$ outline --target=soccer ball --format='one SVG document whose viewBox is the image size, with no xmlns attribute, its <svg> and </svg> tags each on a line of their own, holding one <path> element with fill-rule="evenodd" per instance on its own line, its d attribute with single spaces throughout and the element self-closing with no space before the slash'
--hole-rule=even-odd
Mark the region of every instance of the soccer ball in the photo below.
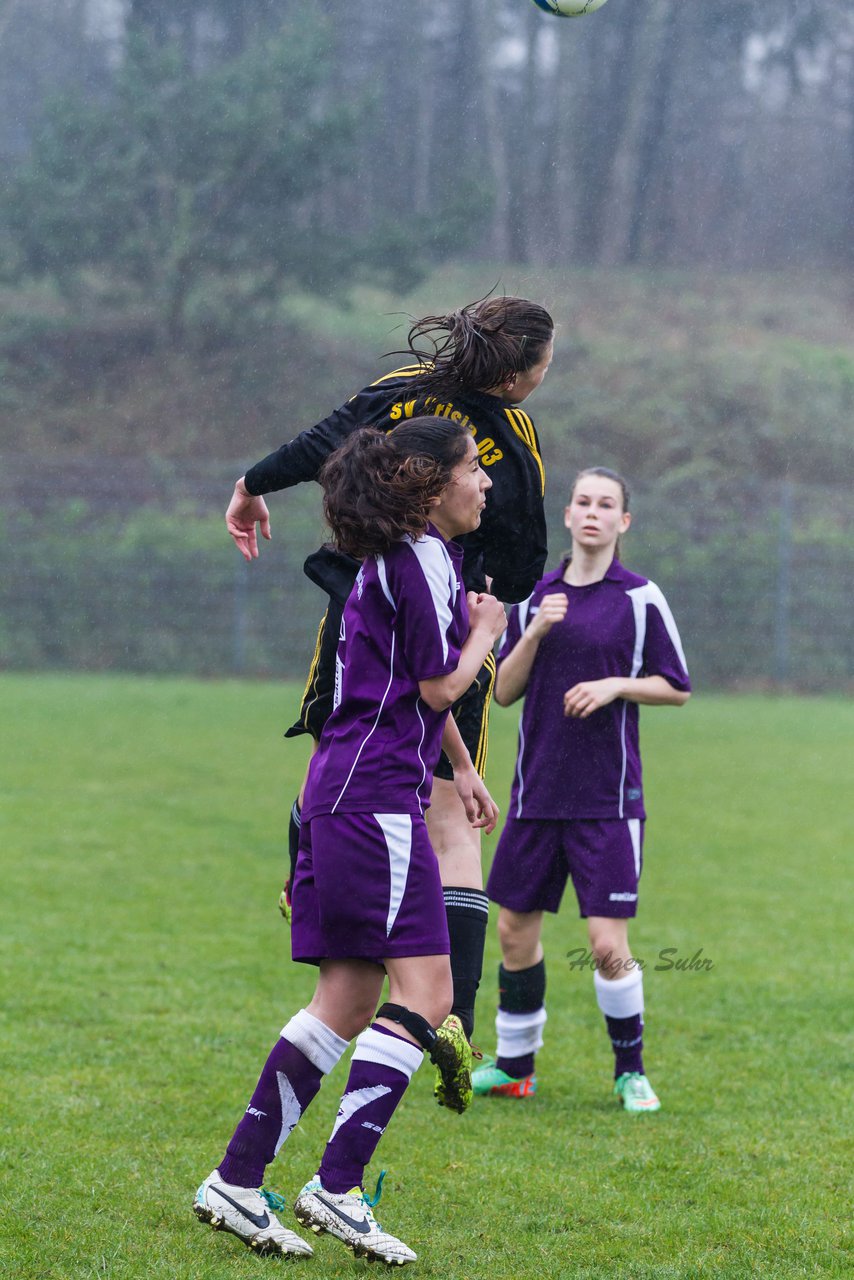
<svg viewBox="0 0 854 1280">
<path fill-rule="evenodd" d="M 578 17 L 595 11 L 602 7 L 606 0 L 532 0 L 541 10 L 559 17 Z"/>
</svg>

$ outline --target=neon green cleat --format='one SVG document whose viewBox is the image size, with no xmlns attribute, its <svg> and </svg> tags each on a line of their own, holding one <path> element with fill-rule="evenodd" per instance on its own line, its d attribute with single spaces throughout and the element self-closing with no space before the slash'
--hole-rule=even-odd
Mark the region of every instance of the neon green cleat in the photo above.
<svg viewBox="0 0 854 1280">
<path fill-rule="evenodd" d="M 439 1104 L 462 1114 L 470 1105 L 473 1099 L 472 1080 L 472 1050 L 460 1021 L 456 1015 L 450 1014 L 436 1031 L 437 1039 L 430 1056 L 437 1069 L 434 1096 Z"/>
<path fill-rule="evenodd" d="M 614 1094 L 620 1098 L 625 1111 L 635 1113 L 658 1111 L 661 1106 L 660 1101 L 654 1092 L 646 1076 L 637 1072 L 623 1073 L 616 1079 L 614 1087 Z"/>
<path fill-rule="evenodd" d="M 537 1091 L 537 1079 L 535 1073 L 519 1078 L 514 1078 L 496 1066 L 493 1059 L 474 1070 L 472 1078 L 474 1096 L 503 1096 L 521 1099 L 533 1097 Z"/>
<path fill-rule="evenodd" d="M 290 893 L 291 883 L 289 878 L 285 883 L 278 900 L 278 908 L 286 923 L 290 926 L 292 922 L 292 905 Z"/>
</svg>

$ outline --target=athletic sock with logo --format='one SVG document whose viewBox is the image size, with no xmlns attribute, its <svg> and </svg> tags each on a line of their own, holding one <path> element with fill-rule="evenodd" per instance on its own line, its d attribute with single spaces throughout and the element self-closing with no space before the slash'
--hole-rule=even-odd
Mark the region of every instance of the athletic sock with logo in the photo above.
<svg viewBox="0 0 854 1280">
<path fill-rule="evenodd" d="M 527 969 L 516 971 L 507 970 L 502 963 L 499 967 L 499 1006 L 496 1018 L 497 1046 L 496 1066 L 510 1076 L 517 1079 L 533 1074 L 536 1051 L 543 1045 L 542 1030 L 547 1019 L 544 1003 L 546 980 L 544 959 Z"/>
<path fill-rule="evenodd" d="M 640 968 L 635 968 L 623 977 L 613 980 L 606 980 L 597 969 L 594 973 L 594 979 L 597 1001 L 605 1019 L 615 1056 L 615 1078 L 627 1072 L 643 1072 L 642 1050 L 643 1046 L 643 975 Z"/>
<path fill-rule="evenodd" d="M 450 886 L 443 889 L 450 940 L 450 959 L 453 983 L 453 1002 L 451 1012 L 459 1018 L 467 1037 L 470 1041 L 473 1034 L 476 996 L 482 973 L 484 950 L 488 921 L 488 899 L 482 890 Z"/>
<path fill-rule="evenodd" d="M 365 1167 L 369 1164 L 378 1143 L 423 1056 L 421 1048 L 386 1028 L 374 1024 L 357 1038 L 348 1079 L 334 1126 L 320 1165 L 319 1176 L 323 1189 L 335 1194 L 345 1193 L 361 1185 Z"/>
<path fill-rule="evenodd" d="M 322 1079 L 338 1062 L 348 1043 L 325 1024 L 303 1009 L 290 1019 L 268 1058 L 246 1111 L 228 1145 L 227 1153 L 217 1168 L 223 1181 L 233 1185 L 256 1188 L 261 1185 L 265 1171 L 319 1090 Z"/>
</svg>

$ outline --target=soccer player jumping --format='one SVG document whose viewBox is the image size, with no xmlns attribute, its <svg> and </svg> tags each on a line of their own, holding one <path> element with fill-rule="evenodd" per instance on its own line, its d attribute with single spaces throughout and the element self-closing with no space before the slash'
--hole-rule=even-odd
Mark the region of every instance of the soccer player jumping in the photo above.
<svg viewBox="0 0 854 1280">
<path fill-rule="evenodd" d="M 463 425 L 473 435 L 481 464 L 492 482 L 480 527 L 459 539 L 464 552 L 461 578 L 467 591 L 489 591 L 507 603 L 528 597 L 545 566 L 544 472 L 535 427 L 520 405 L 541 384 L 552 358 L 554 325 L 542 305 L 518 297 L 491 297 L 442 316 L 428 316 L 415 323 L 408 336 L 408 363 L 362 390 L 338 410 L 261 461 L 238 480 L 226 516 L 227 528 L 247 561 L 258 555 L 257 529 L 270 538 L 269 512 L 261 495 L 316 478 L 325 458 L 359 426 L 370 425 L 387 432 L 422 414 Z M 482 879 L 480 833 L 469 825 L 453 784 L 451 764 L 444 753 L 437 766 L 428 826 L 439 863 L 449 928 L 454 992 L 451 1019 L 471 1040 L 476 993 L 481 975 L 488 910 Z M 359 566 L 354 558 L 321 551 L 308 559 L 305 570 L 329 595 L 329 607 L 321 626 L 299 718 L 288 734 L 309 733 L 316 743 L 331 709 L 335 677 L 335 655 L 341 611 Z M 496 672 L 491 652 L 452 711 L 479 775 L 484 775 L 487 745 L 487 716 Z M 300 819 L 301 796 L 293 806 L 290 827 L 291 871 L 282 899 L 284 914 L 289 914 Z M 436 1081 L 436 1097 L 447 1103 L 441 1078 Z"/>
<path fill-rule="evenodd" d="M 452 1106 L 467 1043 L 461 1031 L 442 1025 L 453 1001 L 448 928 L 438 865 L 424 822 L 440 747 L 452 763 L 455 794 L 468 823 L 492 831 L 498 812 L 474 767 L 449 709 L 470 685 L 507 624 L 502 604 L 491 595 L 465 591 L 461 579 L 463 551 L 453 539 L 479 528 L 490 484 L 469 429 L 459 424 L 421 416 L 389 434 L 372 430 L 354 432 L 321 470 L 325 511 L 338 547 L 363 562 L 341 618 L 334 704 L 310 766 L 305 792 L 293 901 L 292 950 L 294 959 L 320 966 L 313 1000 L 286 1023 L 219 1165 L 200 1185 L 193 1205 L 197 1218 L 236 1235 L 258 1252 L 308 1256 L 312 1248 L 273 1213 L 285 1203 L 262 1191 L 264 1173 L 352 1039 L 357 1038 L 345 1092 L 318 1170 L 296 1197 L 296 1219 L 316 1232 L 330 1232 L 360 1256 L 400 1265 L 416 1259 L 413 1250 L 378 1225 L 362 1186 L 364 1171 L 425 1051 L 436 1064 Z M 390 999 L 374 1014 L 387 975 Z"/>
<path fill-rule="evenodd" d="M 540 938 L 544 911 L 557 912 L 569 876 L 588 927 L 597 1001 L 604 1016 L 615 1056 L 615 1092 L 628 1112 L 658 1111 L 660 1104 L 646 1076 L 642 1059 L 643 971 L 634 963 L 628 940 L 628 920 L 636 915 L 645 816 L 638 731 L 638 704 L 681 706 L 689 697 L 690 685 L 679 635 L 664 596 L 654 583 L 625 569 L 618 560 L 619 538 L 630 526 L 629 495 L 625 480 L 606 468 L 590 468 L 577 475 L 564 518 L 573 542 L 570 557 L 538 584 L 529 600 L 514 608 L 500 653 L 495 699 L 506 706 L 525 694 L 511 803 L 487 884 L 487 896 L 500 905 L 498 925 L 503 960 L 499 969 L 498 1058 L 474 1071 L 474 1094 L 531 1097 L 536 1091 L 535 1059 L 546 1020 L 544 954 Z"/>
</svg>

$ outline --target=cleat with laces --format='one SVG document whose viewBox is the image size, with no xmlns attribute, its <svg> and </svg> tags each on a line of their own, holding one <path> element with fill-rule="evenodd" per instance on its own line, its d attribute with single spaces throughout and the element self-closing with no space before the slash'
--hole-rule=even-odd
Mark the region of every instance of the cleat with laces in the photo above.
<svg viewBox="0 0 854 1280">
<path fill-rule="evenodd" d="M 646 1076 L 637 1072 L 630 1072 L 621 1074 L 615 1081 L 614 1092 L 621 1100 L 624 1110 L 631 1113 L 636 1113 L 658 1111 L 661 1105 Z"/>
<path fill-rule="evenodd" d="M 474 1096 L 501 1096 L 522 1099 L 534 1097 L 537 1091 L 537 1076 L 533 1073 L 524 1077 L 514 1078 L 496 1066 L 494 1060 L 490 1060 L 474 1071 L 472 1078 Z"/>
<path fill-rule="evenodd" d="M 292 922 L 291 879 L 286 880 L 278 899 L 278 907 L 281 914 L 289 926 Z"/>
<path fill-rule="evenodd" d="M 282 1226 L 272 1210 L 282 1211 L 286 1206 L 284 1198 L 274 1193 L 225 1183 L 219 1176 L 218 1170 L 214 1170 L 199 1187 L 193 1203 L 193 1210 L 199 1220 L 209 1224 L 216 1230 L 224 1230 L 239 1237 L 246 1245 L 260 1255 L 312 1256 L 312 1247 L 296 1233 Z"/>
<path fill-rule="evenodd" d="M 473 1052 L 459 1018 L 451 1013 L 436 1031 L 436 1041 L 429 1057 L 437 1069 L 434 1096 L 439 1104 L 461 1114 L 470 1106 L 473 1098 L 472 1083 L 472 1066 Z"/>
<path fill-rule="evenodd" d="M 369 1198 L 359 1186 L 346 1193 L 333 1193 L 324 1189 L 317 1175 L 303 1187 L 295 1202 L 294 1211 L 297 1220 L 317 1234 L 328 1233 L 342 1241 L 358 1257 L 400 1266 L 416 1260 L 416 1254 L 406 1244 L 383 1230 L 374 1217 L 372 1210 L 380 1198 L 384 1171 L 380 1176 L 374 1198 Z"/>
</svg>

